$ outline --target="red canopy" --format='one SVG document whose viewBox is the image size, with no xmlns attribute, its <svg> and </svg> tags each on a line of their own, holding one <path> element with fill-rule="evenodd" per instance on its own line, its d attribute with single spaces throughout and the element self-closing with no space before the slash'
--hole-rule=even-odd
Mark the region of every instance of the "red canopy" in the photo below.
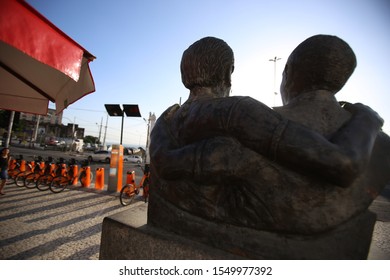
<svg viewBox="0 0 390 280">
<path fill-rule="evenodd" d="M 0 0 L 0 108 L 10 110 L 41 114 L 46 115 L 49 101 L 55 102 L 57 114 L 65 108 L 85 95 L 95 91 L 95 85 L 88 65 L 95 57 L 59 29 L 33 8 L 24 1 L 8 0 Z"/>
</svg>

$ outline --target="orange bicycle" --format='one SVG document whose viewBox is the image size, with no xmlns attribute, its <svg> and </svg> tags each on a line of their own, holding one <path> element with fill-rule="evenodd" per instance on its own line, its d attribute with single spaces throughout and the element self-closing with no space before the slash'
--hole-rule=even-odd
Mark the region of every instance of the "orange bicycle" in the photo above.
<svg viewBox="0 0 390 280">
<path fill-rule="evenodd" d="M 49 189 L 51 183 L 55 177 L 61 175 L 61 167 L 65 164 L 65 160 L 62 158 L 59 159 L 58 162 L 53 162 L 53 158 L 49 157 L 46 163 L 45 167 L 44 174 L 38 177 L 36 181 L 36 188 L 41 191 L 45 191 Z"/>
<path fill-rule="evenodd" d="M 27 186 L 25 180 L 27 176 L 31 176 L 35 177 L 38 173 L 42 172 L 43 168 L 44 162 L 42 157 L 39 156 L 34 158 L 36 159 L 26 164 L 26 170 L 21 172 L 16 175 L 15 180 L 15 184 L 19 187 L 33 188 L 35 187 L 35 184 L 30 186 L 30 180 L 27 181 Z"/>
<path fill-rule="evenodd" d="M 142 170 L 144 174 L 138 186 L 137 185 L 135 181 L 135 171 L 131 172 L 132 179 L 131 177 L 130 183 L 123 186 L 120 192 L 120 203 L 124 206 L 126 206 L 132 203 L 135 197 L 139 194 L 141 189 L 142 189 L 142 196 L 146 204 L 148 198 L 149 192 L 149 182 L 150 184 L 149 175 L 150 177 L 149 165 L 145 164 L 145 168 Z"/>
<path fill-rule="evenodd" d="M 15 179 L 18 174 L 25 171 L 26 167 L 25 166 L 25 162 L 22 155 L 18 155 L 20 156 L 17 158 L 11 158 L 10 163 L 8 170 L 8 178 L 6 182 L 7 185 L 14 184 L 15 184 Z"/>
<path fill-rule="evenodd" d="M 36 187 L 36 185 L 38 178 L 44 174 L 46 168 L 47 162 L 43 161 L 44 160 L 40 157 L 39 157 L 31 173 L 27 174 L 24 179 L 24 186 L 29 189 L 32 189 Z"/>
<path fill-rule="evenodd" d="M 66 187 L 73 184 L 77 178 L 77 174 L 78 175 L 75 171 L 75 167 L 77 167 L 77 163 L 76 163 L 75 159 L 70 159 L 69 163 L 67 164 L 62 164 L 60 168 L 61 171 L 57 172 L 61 175 L 54 177 L 50 183 L 49 188 L 53 193 L 59 193 L 63 191 Z"/>
</svg>

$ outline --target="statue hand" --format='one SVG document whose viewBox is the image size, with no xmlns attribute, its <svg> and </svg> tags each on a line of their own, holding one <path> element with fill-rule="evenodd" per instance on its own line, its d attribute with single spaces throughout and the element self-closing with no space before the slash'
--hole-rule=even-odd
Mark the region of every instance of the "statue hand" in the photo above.
<svg viewBox="0 0 390 280">
<path fill-rule="evenodd" d="M 342 107 L 353 115 L 358 115 L 365 116 L 369 118 L 374 122 L 378 122 L 378 123 L 382 128 L 384 121 L 376 111 L 372 110 L 369 106 L 359 103 L 352 104 L 347 102 L 340 102 L 340 103 Z"/>
</svg>

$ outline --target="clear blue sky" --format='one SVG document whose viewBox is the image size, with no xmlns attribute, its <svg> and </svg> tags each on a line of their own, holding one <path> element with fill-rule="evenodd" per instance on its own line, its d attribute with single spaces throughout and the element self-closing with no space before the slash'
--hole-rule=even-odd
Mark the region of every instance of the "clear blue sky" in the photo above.
<svg viewBox="0 0 390 280">
<path fill-rule="evenodd" d="M 106 123 L 106 114 L 104 104 L 139 104 L 142 118 L 125 118 L 123 144 L 145 145 L 147 126 L 143 118 L 148 119 L 149 112 L 155 113 L 157 117 L 170 105 L 187 100 L 188 92 L 181 83 L 179 67 L 182 52 L 195 41 L 206 36 L 214 36 L 225 40 L 234 50 L 236 63 L 233 75 L 232 95 L 249 95 L 270 106 L 281 105 L 280 94 L 274 99 L 274 64 L 268 60 L 276 56 L 281 58 L 276 65 L 276 81 L 278 93 L 283 67 L 290 53 L 301 42 L 314 34 L 327 34 L 339 36 L 350 44 L 357 56 L 358 66 L 345 87 L 335 96 L 340 100 L 363 103 L 372 107 L 385 119 L 384 131 L 390 134 L 390 94 L 388 85 L 390 61 L 390 1 L 386 0 L 284 0 L 265 1 L 259 0 L 168 0 L 164 1 L 150 0 L 121 0 L 105 1 L 83 0 L 27 0 L 31 5 L 86 49 L 98 58 L 90 64 L 96 87 L 96 92 L 87 96 L 68 107 L 64 112 L 64 123 L 71 122 L 75 119 L 78 124 L 86 129 L 86 134 L 98 136 L 100 122 Z M 108 117 L 107 142 L 119 142 L 121 125 L 120 118 Z"/>
</svg>

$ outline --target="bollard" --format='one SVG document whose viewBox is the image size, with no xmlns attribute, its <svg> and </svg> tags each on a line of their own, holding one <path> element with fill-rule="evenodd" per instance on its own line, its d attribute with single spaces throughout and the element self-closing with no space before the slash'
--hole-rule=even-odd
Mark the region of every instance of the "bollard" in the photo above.
<svg viewBox="0 0 390 280">
<path fill-rule="evenodd" d="M 36 165 L 35 161 L 30 161 L 28 165 L 27 163 L 29 171 L 33 171 L 35 167 L 35 163 Z"/>
<path fill-rule="evenodd" d="M 135 172 L 133 171 L 127 171 L 126 184 L 126 185 L 131 184 L 133 184 L 134 186 L 135 182 Z"/>
<path fill-rule="evenodd" d="M 61 169 L 61 176 L 66 176 L 67 168 L 66 164 L 65 163 L 61 163 L 60 167 Z"/>
<path fill-rule="evenodd" d="M 12 158 L 11 160 L 10 158 L 9 166 L 9 170 L 12 170 L 16 168 L 16 164 L 17 160 Z"/>
<path fill-rule="evenodd" d="M 56 166 L 56 164 L 54 163 L 50 163 L 50 174 L 54 176 L 55 176 Z"/>
<path fill-rule="evenodd" d="M 21 160 L 20 169 L 20 171 L 26 171 L 26 160 Z"/>
<path fill-rule="evenodd" d="M 39 164 L 41 170 L 44 170 L 45 168 L 46 163 L 43 161 L 42 160 Z"/>
<path fill-rule="evenodd" d="M 96 171 L 95 188 L 95 189 L 102 190 L 104 189 L 104 168 L 97 168 Z"/>
<path fill-rule="evenodd" d="M 84 168 L 83 166 L 84 173 L 85 171 L 84 175 L 86 175 L 80 178 L 80 182 L 83 187 L 90 187 L 91 182 L 90 178 L 91 174 L 90 166 L 85 166 Z"/>
<path fill-rule="evenodd" d="M 73 176 L 72 185 L 77 185 L 78 181 L 78 166 L 79 165 L 75 164 L 70 168 L 72 168 Z"/>
</svg>

